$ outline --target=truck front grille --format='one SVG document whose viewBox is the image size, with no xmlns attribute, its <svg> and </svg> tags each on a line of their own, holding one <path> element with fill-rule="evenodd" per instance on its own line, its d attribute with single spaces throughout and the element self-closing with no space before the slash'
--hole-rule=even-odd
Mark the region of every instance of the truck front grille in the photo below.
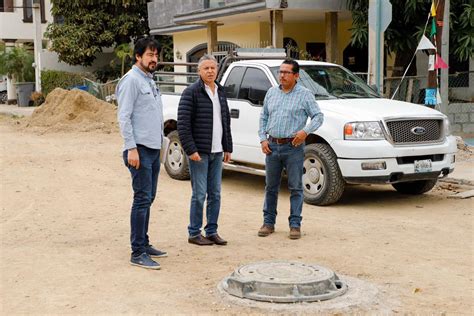
<svg viewBox="0 0 474 316">
<path fill-rule="evenodd" d="M 392 139 L 395 144 L 422 143 L 431 143 L 440 141 L 442 136 L 442 127 L 443 121 L 439 119 L 423 119 L 421 120 L 401 120 L 387 121 L 386 123 Z"/>
</svg>

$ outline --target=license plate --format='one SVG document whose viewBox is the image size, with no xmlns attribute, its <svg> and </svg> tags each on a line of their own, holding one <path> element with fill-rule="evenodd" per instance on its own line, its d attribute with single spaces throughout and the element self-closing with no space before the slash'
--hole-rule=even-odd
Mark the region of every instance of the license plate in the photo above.
<svg viewBox="0 0 474 316">
<path fill-rule="evenodd" d="M 414 163 L 414 172 L 417 173 L 431 172 L 432 170 L 432 161 L 429 159 L 425 160 L 415 160 Z"/>
</svg>

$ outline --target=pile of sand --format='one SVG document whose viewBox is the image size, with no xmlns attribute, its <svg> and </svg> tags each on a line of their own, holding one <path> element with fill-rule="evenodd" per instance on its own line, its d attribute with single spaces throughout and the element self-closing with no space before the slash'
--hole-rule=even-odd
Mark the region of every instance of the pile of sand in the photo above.
<svg viewBox="0 0 474 316">
<path fill-rule="evenodd" d="M 55 88 L 47 97 L 44 103 L 34 111 L 26 126 L 44 129 L 49 132 L 64 131 L 87 131 L 98 130 L 108 133 L 118 131 L 118 125 L 116 117 L 116 107 L 113 105 L 98 99 L 85 91 L 77 90 L 68 91 L 60 88 Z"/>
</svg>

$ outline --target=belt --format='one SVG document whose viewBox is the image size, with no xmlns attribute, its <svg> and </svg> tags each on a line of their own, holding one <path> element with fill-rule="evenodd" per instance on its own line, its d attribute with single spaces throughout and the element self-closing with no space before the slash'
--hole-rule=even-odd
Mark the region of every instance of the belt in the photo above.
<svg viewBox="0 0 474 316">
<path fill-rule="evenodd" d="M 294 137 L 288 138 L 277 138 L 270 136 L 268 138 L 269 142 L 275 143 L 278 144 L 282 144 L 291 143 L 293 141 Z"/>
</svg>

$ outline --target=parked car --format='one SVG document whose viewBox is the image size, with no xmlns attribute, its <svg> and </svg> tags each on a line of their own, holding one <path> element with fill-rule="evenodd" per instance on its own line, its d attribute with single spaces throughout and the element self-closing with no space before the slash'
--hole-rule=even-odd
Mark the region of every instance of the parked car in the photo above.
<svg viewBox="0 0 474 316">
<path fill-rule="evenodd" d="M 450 131 L 448 118 L 442 113 L 421 105 L 382 98 L 363 81 L 346 69 L 336 64 L 312 61 L 298 61 L 300 65 L 300 83 L 313 92 L 324 115 L 324 124 L 314 133 L 309 135 L 306 140 L 303 182 L 304 188 L 304 198 L 307 203 L 318 205 L 329 205 L 337 202 L 341 197 L 347 184 L 355 183 L 372 184 L 390 184 L 398 191 L 405 194 L 422 194 L 432 189 L 440 177 L 444 177 L 454 170 L 455 164 L 456 142 Z M 259 118 L 265 95 L 268 89 L 279 84 L 277 72 L 283 59 L 261 59 L 257 60 L 242 60 L 231 63 L 225 71 L 221 70 L 218 80 L 225 87 L 230 110 L 234 149 L 231 163 L 224 164 L 225 169 L 261 175 L 265 175 L 265 157 L 261 150 L 258 134 Z M 164 165 L 167 172 L 172 178 L 181 180 L 189 178 L 188 160 L 181 146 L 176 128 L 177 111 L 180 95 L 176 93 L 163 93 L 165 132 L 170 140 Z"/>
</svg>

